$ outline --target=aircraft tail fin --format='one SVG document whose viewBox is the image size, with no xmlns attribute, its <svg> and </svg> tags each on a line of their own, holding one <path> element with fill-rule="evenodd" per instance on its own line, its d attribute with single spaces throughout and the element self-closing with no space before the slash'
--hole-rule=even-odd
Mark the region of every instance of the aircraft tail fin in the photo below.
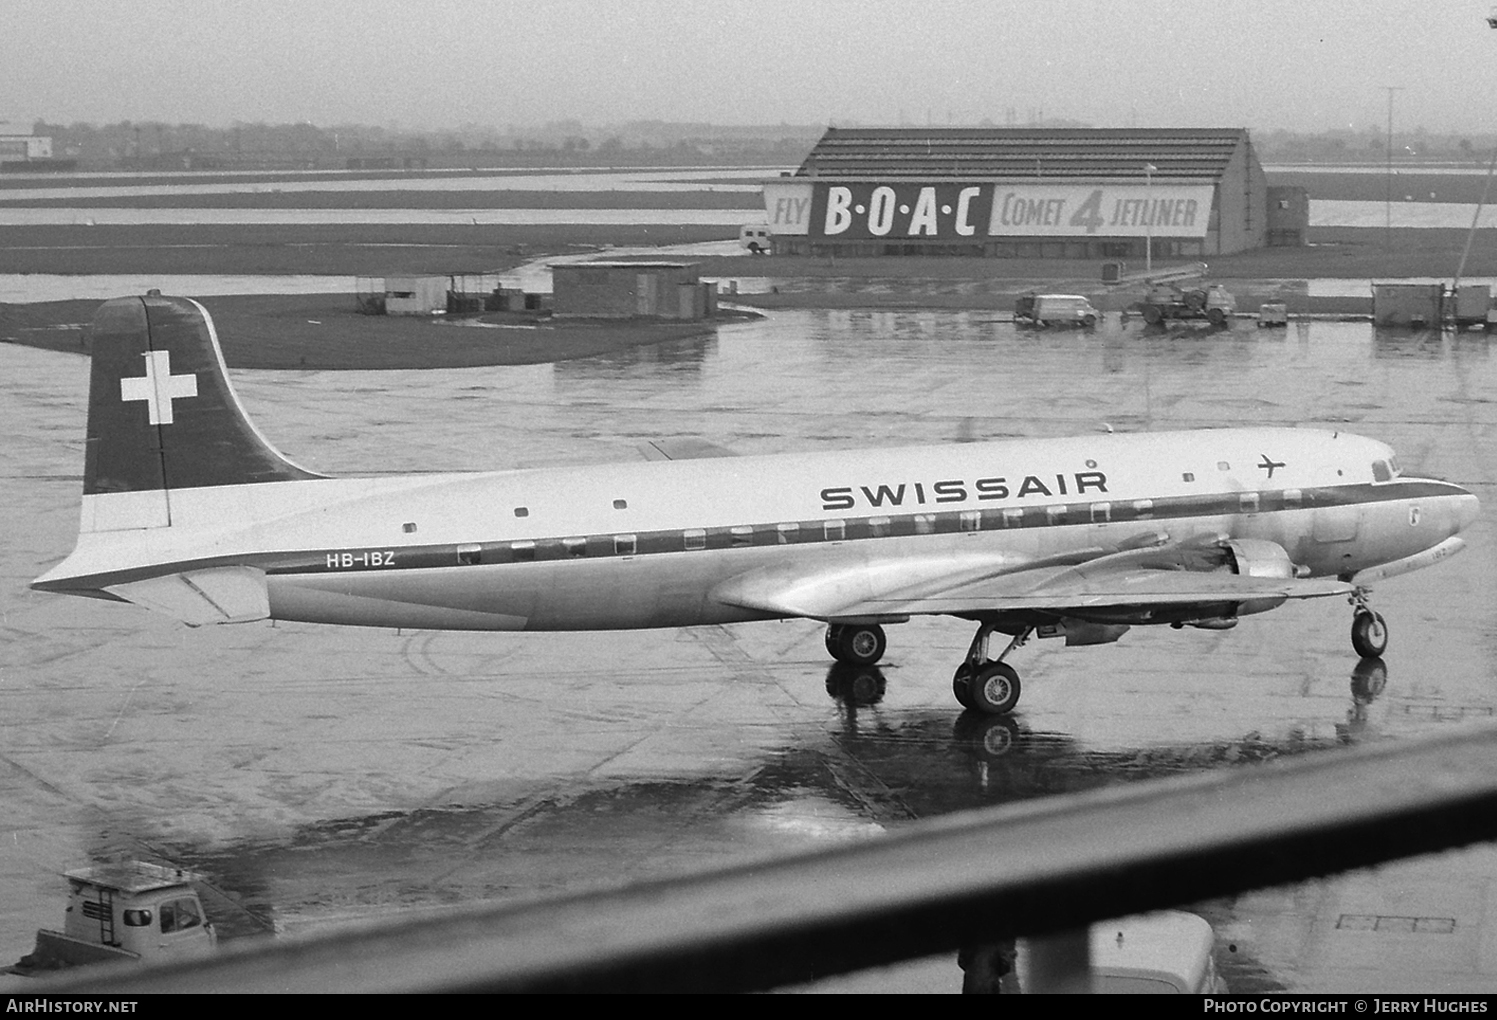
<svg viewBox="0 0 1497 1020">
<path fill-rule="evenodd" d="M 92 325 L 92 360 L 84 478 L 84 532 L 171 526 L 171 490 L 322 478 L 281 455 L 250 422 L 229 381 L 216 333 L 208 311 L 192 299 L 165 297 L 153 292 L 147 296 L 115 299 L 102 304 Z"/>
</svg>

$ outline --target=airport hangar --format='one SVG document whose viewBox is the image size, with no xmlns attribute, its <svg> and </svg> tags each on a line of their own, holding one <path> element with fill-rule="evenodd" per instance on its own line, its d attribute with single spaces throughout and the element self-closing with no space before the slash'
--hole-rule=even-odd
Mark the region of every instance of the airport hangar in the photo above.
<svg viewBox="0 0 1497 1020">
<path fill-rule="evenodd" d="M 1303 245 L 1308 224 L 1308 195 L 1304 188 L 1269 186 L 1246 129 L 829 128 L 796 171 L 765 182 L 763 198 L 774 254 L 857 257 L 887 255 L 956 255 L 998 257 L 1143 260 L 1148 245 L 1156 258 L 1204 258 L 1273 245 Z"/>
</svg>

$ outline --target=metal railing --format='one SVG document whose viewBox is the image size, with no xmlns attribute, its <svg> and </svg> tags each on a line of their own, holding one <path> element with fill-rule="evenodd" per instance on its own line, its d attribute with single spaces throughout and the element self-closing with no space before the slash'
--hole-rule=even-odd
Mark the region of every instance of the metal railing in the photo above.
<svg viewBox="0 0 1497 1020">
<path fill-rule="evenodd" d="M 734 991 L 765 989 L 956 949 L 961 945 L 1081 929 L 1090 922 L 1308 878 L 1497 838 L 1497 728 L 1112 789 L 939 818 L 854 845 L 675 879 L 529 902 L 486 906 L 301 940 L 276 940 L 169 967 L 99 970 L 37 985 L 38 992 Z"/>
</svg>

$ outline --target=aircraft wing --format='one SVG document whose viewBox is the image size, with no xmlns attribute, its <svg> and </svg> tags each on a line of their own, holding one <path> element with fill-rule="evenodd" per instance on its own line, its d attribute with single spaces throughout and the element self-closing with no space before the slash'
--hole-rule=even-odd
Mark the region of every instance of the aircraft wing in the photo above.
<svg viewBox="0 0 1497 1020">
<path fill-rule="evenodd" d="M 928 559 L 874 559 L 841 567 L 754 571 L 727 581 L 712 593 L 716 599 L 727 603 L 776 614 L 828 619 L 1036 610 L 1060 613 L 1118 606 L 1172 605 L 1336 596 L 1350 593 L 1355 586 L 1338 580 L 1251 576 L 1232 572 L 1224 549 L 1214 544 L 1191 541 L 1124 550 L 1084 549 L 1051 558 L 1026 560 L 998 555 Z"/>
<path fill-rule="evenodd" d="M 646 459 L 655 461 L 670 460 L 705 459 L 737 456 L 736 452 L 730 449 L 696 437 L 673 437 L 647 441 L 639 447 Z"/>
</svg>

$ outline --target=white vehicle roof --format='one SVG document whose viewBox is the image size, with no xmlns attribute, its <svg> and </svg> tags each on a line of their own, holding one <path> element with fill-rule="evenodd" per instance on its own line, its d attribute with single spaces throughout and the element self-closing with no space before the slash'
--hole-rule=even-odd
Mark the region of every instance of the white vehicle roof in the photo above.
<svg viewBox="0 0 1497 1020">
<path fill-rule="evenodd" d="M 71 880 L 134 895 L 145 892 L 178 886 L 191 886 L 192 875 L 184 871 L 136 861 L 129 861 L 69 870 L 64 876 Z"/>
</svg>

